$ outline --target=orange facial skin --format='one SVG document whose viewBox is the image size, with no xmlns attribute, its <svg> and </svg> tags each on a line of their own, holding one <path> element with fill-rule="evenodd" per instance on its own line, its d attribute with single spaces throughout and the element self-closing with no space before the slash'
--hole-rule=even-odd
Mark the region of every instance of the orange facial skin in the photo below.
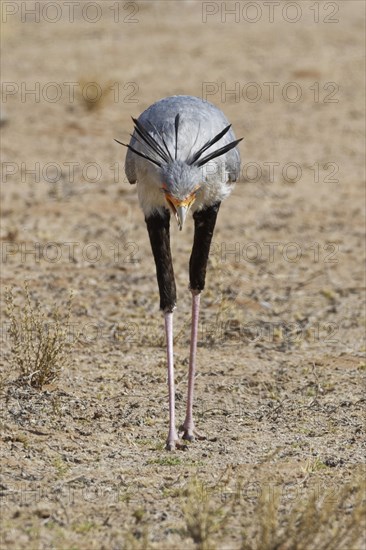
<svg viewBox="0 0 366 550">
<path fill-rule="evenodd" d="M 190 208 L 194 202 L 196 198 L 196 193 L 200 186 L 198 186 L 193 190 L 194 191 L 182 200 L 181 201 L 168 193 L 165 184 L 163 184 L 163 189 L 165 192 L 165 196 L 167 200 L 174 208 L 175 209 L 179 207 L 181 207 Z"/>
</svg>

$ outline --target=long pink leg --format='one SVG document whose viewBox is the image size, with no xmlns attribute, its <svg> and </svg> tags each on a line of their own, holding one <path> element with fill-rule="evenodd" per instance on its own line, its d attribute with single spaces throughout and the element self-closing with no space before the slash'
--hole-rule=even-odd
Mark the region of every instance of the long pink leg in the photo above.
<svg viewBox="0 0 366 550">
<path fill-rule="evenodd" d="M 191 441 L 196 437 L 200 440 L 205 438 L 196 431 L 193 419 L 193 407 L 194 387 L 194 383 L 196 368 L 196 358 L 198 334 L 199 308 L 200 308 L 200 294 L 192 290 L 192 317 L 191 332 L 190 355 L 189 366 L 188 389 L 187 399 L 186 418 L 181 428 L 183 432 L 183 439 Z"/>
<path fill-rule="evenodd" d="M 165 328 L 167 352 L 168 376 L 169 400 L 169 431 L 166 446 L 167 450 L 173 450 L 175 449 L 178 438 L 175 426 L 175 398 L 174 375 L 173 343 L 173 312 L 165 312 Z"/>
</svg>

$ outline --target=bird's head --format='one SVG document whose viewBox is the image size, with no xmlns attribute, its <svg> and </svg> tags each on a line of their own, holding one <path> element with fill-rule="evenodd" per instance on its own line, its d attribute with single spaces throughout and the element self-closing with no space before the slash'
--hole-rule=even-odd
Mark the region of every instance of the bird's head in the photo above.
<svg viewBox="0 0 366 550">
<path fill-rule="evenodd" d="M 179 160 L 175 160 L 161 167 L 162 188 L 167 204 L 172 212 L 175 216 L 180 230 L 182 230 L 186 217 L 190 209 L 196 200 L 196 196 L 199 191 L 202 177 L 202 173 L 200 168 L 194 165 L 189 165 L 185 162 Z"/>
</svg>

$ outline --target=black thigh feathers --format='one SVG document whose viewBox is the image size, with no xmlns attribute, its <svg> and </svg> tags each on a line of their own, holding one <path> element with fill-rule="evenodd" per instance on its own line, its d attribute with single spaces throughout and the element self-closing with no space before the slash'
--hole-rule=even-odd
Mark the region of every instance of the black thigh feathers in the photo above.
<svg viewBox="0 0 366 550">
<path fill-rule="evenodd" d="M 157 278 L 160 296 L 160 308 L 165 312 L 171 312 L 175 308 L 176 302 L 176 289 L 172 259 L 170 247 L 170 212 L 165 208 L 162 212 L 155 213 L 145 218 L 155 262 Z M 204 289 L 209 252 L 218 212 L 220 207 L 220 203 L 216 203 L 215 205 L 196 212 L 193 215 L 195 226 L 193 246 L 189 264 L 190 289 L 199 293 Z"/>
<path fill-rule="evenodd" d="M 160 295 L 160 308 L 165 312 L 172 312 L 176 304 L 176 290 L 172 260 L 170 246 L 170 212 L 165 208 L 161 213 L 155 213 L 145 218 L 146 223 L 156 266 L 156 272 Z"/>
<path fill-rule="evenodd" d="M 196 212 L 193 215 L 195 226 L 194 241 L 189 265 L 190 281 L 190 290 L 201 292 L 204 289 L 205 283 L 206 272 L 210 247 L 218 213 L 221 203 L 216 203 L 215 205 Z"/>
</svg>

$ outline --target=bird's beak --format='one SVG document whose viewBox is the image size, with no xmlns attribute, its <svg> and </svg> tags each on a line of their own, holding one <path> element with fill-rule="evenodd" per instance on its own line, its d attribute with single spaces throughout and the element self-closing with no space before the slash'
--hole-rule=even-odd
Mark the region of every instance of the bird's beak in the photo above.
<svg viewBox="0 0 366 550">
<path fill-rule="evenodd" d="M 178 201 L 178 200 L 167 193 L 166 198 L 169 205 L 176 218 L 178 225 L 179 229 L 182 230 L 188 213 L 191 207 L 195 201 L 195 194 L 191 194 L 191 195 L 182 201 Z"/>
<path fill-rule="evenodd" d="M 177 221 L 179 229 L 182 230 L 188 212 L 191 205 L 187 206 L 179 205 L 181 206 L 175 206 L 175 214 Z"/>
</svg>

